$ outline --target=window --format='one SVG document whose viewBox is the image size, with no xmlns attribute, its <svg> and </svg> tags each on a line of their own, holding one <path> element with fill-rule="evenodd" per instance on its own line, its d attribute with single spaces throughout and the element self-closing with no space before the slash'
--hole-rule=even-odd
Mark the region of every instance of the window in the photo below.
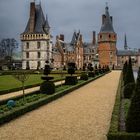
<svg viewBox="0 0 140 140">
<path fill-rule="evenodd" d="M 39 42 L 37 42 L 37 49 L 40 49 L 41 45 L 41 43 Z"/>
<path fill-rule="evenodd" d="M 37 69 L 40 69 L 41 63 L 40 65 L 40 61 L 38 61 L 37 64 Z"/>
<path fill-rule="evenodd" d="M 26 58 L 29 58 L 29 52 L 26 53 Z"/>
<path fill-rule="evenodd" d="M 111 38 L 111 35 L 109 33 L 109 38 Z"/>
<path fill-rule="evenodd" d="M 41 55 L 39 51 L 37 55 L 38 55 L 38 57 L 39 59 Z"/>
<path fill-rule="evenodd" d="M 26 49 L 29 49 L 29 42 L 26 42 Z"/>
<path fill-rule="evenodd" d="M 100 35 L 100 39 L 102 39 L 102 35 Z"/>
<path fill-rule="evenodd" d="M 29 65 L 29 61 L 27 61 L 26 64 L 26 69 L 30 69 Z"/>
</svg>

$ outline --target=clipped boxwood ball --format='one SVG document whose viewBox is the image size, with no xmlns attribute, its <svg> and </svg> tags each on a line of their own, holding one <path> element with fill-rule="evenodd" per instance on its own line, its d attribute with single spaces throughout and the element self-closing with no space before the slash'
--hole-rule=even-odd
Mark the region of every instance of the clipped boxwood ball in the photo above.
<svg viewBox="0 0 140 140">
<path fill-rule="evenodd" d="M 55 86 L 53 82 L 51 81 L 45 81 L 41 84 L 40 89 L 41 93 L 47 94 L 51 94 L 55 93 Z"/>
<path fill-rule="evenodd" d="M 15 102 L 14 100 L 10 100 L 7 102 L 7 106 L 10 107 L 14 107 L 16 103 Z"/>
</svg>

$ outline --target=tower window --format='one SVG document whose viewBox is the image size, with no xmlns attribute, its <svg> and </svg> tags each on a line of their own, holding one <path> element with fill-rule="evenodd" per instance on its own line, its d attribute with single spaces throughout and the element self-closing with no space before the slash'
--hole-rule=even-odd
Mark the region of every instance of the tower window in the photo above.
<svg viewBox="0 0 140 140">
<path fill-rule="evenodd" d="M 29 58 L 29 52 L 26 53 L 26 58 Z"/>
<path fill-rule="evenodd" d="M 26 49 L 29 49 L 29 42 L 27 42 L 26 45 Z"/>
<path fill-rule="evenodd" d="M 109 38 L 111 38 L 111 35 L 109 33 Z"/>
<path fill-rule="evenodd" d="M 41 43 L 39 42 L 37 42 L 37 48 L 40 49 L 41 45 Z"/>
<path fill-rule="evenodd" d="M 100 39 L 102 39 L 102 35 L 100 35 Z"/>
<path fill-rule="evenodd" d="M 39 51 L 37 55 L 38 55 L 38 57 L 39 59 L 41 55 Z"/>
</svg>

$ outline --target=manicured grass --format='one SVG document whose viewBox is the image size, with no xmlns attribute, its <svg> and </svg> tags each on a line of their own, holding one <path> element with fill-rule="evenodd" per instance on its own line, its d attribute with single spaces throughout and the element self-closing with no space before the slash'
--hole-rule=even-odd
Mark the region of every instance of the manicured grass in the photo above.
<svg viewBox="0 0 140 140">
<path fill-rule="evenodd" d="M 7 90 L 15 88 L 21 87 L 21 82 L 17 80 L 11 75 L 2 75 L 4 76 L 0 76 L 0 91 Z M 41 76 L 43 75 L 40 74 L 30 74 L 28 79 L 29 80 L 25 81 L 25 86 L 30 85 L 35 85 L 40 83 L 44 80 L 41 80 Z M 54 78 L 54 80 L 60 79 L 61 77 L 61 75 L 59 74 L 54 74 L 49 76 L 53 76 Z"/>
</svg>

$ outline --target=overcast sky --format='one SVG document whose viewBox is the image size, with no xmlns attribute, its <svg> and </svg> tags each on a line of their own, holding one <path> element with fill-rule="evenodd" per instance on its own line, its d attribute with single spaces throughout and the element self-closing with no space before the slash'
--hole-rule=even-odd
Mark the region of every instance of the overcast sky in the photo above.
<svg viewBox="0 0 140 140">
<path fill-rule="evenodd" d="M 103 13 L 104 15 L 106 2 L 108 2 L 110 15 L 113 16 L 113 21 L 114 29 L 118 36 L 117 48 L 123 48 L 124 42 L 124 35 L 126 32 L 127 36 L 128 46 L 131 48 L 140 48 L 140 10 L 140 0 L 41 0 L 42 7 L 45 15 L 47 13 L 50 26 L 51 26 L 51 32 L 54 37 L 58 34 L 64 34 L 67 42 L 71 40 L 74 30 L 80 30 L 83 35 L 84 42 L 90 42 L 92 38 L 92 31 L 94 30 L 98 33 L 101 27 L 101 17 Z M 31 0 L 0 0 L 0 39 L 10 37 L 14 37 L 20 42 L 19 38 L 20 34 L 24 31 L 29 17 L 29 8 Z M 37 2 L 40 0 L 36 0 Z"/>
</svg>

